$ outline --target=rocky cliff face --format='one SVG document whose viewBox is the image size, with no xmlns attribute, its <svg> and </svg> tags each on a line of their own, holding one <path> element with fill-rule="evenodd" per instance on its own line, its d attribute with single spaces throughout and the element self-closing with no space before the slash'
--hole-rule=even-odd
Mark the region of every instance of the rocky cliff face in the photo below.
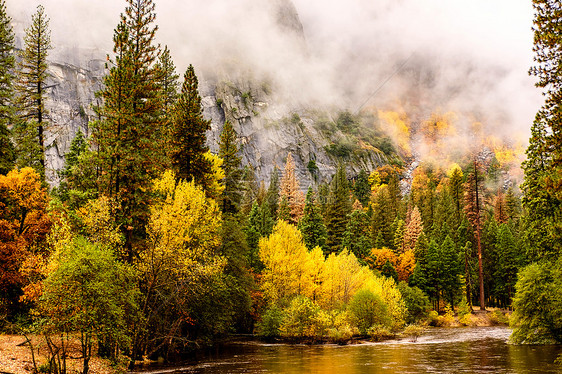
<svg viewBox="0 0 562 374">
<path fill-rule="evenodd" d="M 317 124 L 326 120 L 311 108 L 297 110 L 277 101 L 269 82 L 238 74 L 234 79 L 223 73 L 214 77 L 200 80 L 200 92 L 205 116 L 212 120 L 212 128 L 208 133 L 208 145 L 212 151 L 218 151 L 218 141 L 225 120 L 230 120 L 239 135 L 242 148 L 243 162 L 253 166 L 257 179 L 267 182 L 274 167 L 282 170 L 288 153 L 293 154 L 302 189 L 316 183 L 329 181 L 334 173 L 339 158 L 328 151 L 333 142 L 346 136 L 341 130 L 333 126 L 327 129 Z M 64 155 L 68 150 L 72 139 L 79 130 L 88 135 L 88 122 L 96 118 L 91 106 L 97 104 L 95 94 L 101 87 L 104 73 L 103 53 L 99 52 L 99 58 L 80 56 L 66 59 L 74 63 L 50 62 L 50 88 L 47 107 L 50 112 L 51 125 L 48 131 L 46 160 L 49 169 L 47 174 L 49 182 L 55 186 L 59 182 L 57 172 L 64 166 Z M 291 0 L 274 0 L 273 5 L 279 27 L 305 46 L 303 28 Z M 361 145 L 356 152 L 347 155 L 348 171 L 351 177 L 362 169 L 371 170 L 386 162 L 386 156 L 374 147 Z M 90 51 L 86 55 L 96 55 Z"/>
</svg>

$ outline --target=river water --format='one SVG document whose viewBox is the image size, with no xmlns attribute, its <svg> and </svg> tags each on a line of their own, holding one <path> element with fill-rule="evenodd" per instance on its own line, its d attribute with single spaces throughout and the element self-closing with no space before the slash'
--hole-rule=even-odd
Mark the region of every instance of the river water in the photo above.
<svg viewBox="0 0 562 374">
<path fill-rule="evenodd" d="M 188 373 L 222 374 L 227 373 L 324 373 L 347 374 L 382 373 L 562 373 L 562 367 L 553 364 L 558 354 L 562 353 L 562 346 L 518 346 L 506 344 L 512 330 L 502 327 L 479 327 L 477 328 L 431 328 L 414 343 L 407 339 L 373 343 L 368 342 L 343 346 L 329 344 L 325 345 L 312 345 L 266 344 L 253 341 L 231 343 L 196 362 L 170 367 L 152 368 L 144 371 L 143 374 Z"/>
</svg>

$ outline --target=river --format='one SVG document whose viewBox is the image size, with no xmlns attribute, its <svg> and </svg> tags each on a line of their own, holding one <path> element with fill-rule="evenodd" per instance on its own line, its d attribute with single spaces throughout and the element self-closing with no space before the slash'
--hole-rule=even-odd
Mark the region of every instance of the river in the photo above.
<svg viewBox="0 0 562 374">
<path fill-rule="evenodd" d="M 562 346 L 519 346 L 506 344 L 512 330 L 502 327 L 479 327 L 475 328 L 431 328 L 414 343 L 406 339 L 374 343 L 367 342 L 344 346 L 328 344 L 324 345 L 312 345 L 268 344 L 252 341 L 230 343 L 196 362 L 170 367 L 155 367 L 144 370 L 142 374 L 189 373 L 219 374 L 230 373 L 325 373 L 348 374 L 379 373 L 554 373 L 562 373 L 562 367 L 553 365 L 558 354 L 562 353 Z"/>
</svg>

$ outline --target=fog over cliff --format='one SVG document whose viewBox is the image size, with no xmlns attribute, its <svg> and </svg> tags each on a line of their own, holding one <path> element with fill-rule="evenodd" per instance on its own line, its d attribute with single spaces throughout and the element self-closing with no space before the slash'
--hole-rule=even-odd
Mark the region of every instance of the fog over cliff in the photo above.
<svg viewBox="0 0 562 374">
<path fill-rule="evenodd" d="M 532 63 L 532 28 L 533 11 L 530 2 L 504 0 L 461 2 L 441 0 L 321 0 L 156 0 L 158 42 L 169 46 L 180 75 L 191 62 L 202 82 L 224 79 L 235 82 L 247 79 L 270 82 L 277 110 L 307 108 L 361 110 L 385 110 L 406 111 L 415 122 L 427 119 L 434 111 L 458 113 L 456 143 L 469 143 L 473 122 L 481 122 L 488 133 L 503 139 L 526 142 L 534 115 L 541 103 L 541 96 L 527 72 Z M 7 0 L 8 13 L 14 18 L 16 31 L 20 38 L 38 4 L 43 4 L 51 20 L 52 42 L 51 60 L 82 66 L 93 58 L 103 59 L 111 51 L 113 31 L 126 5 L 126 1 L 106 0 Z"/>
</svg>

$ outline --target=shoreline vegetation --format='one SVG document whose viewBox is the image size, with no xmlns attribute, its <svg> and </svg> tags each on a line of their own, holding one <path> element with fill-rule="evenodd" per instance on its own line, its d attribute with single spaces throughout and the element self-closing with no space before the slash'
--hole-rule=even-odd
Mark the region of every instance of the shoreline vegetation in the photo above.
<svg viewBox="0 0 562 374">
<path fill-rule="evenodd" d="M 281 337 L 267 338 L 254 334 L 234 334 L 218 340 L 212 344 L 217 345 L 244 340 L 255 340 L 275 344 L 315 345 L 332 344 L 349 345 L 375 341 L 380 342 L 397 339 L 406 340 L 412 343 L 416 343 L 418 337 L 422 336 L 437 327 L 455 329 L 461 329 L 465 327 L 479 327 L 508 326 L 510 311 L 490 307 L 486 312 L 476 311 L 464 316 L 444 313 L 438 316 L 433 316 L 419 324 L 406 326 L 402 331 L 374 336 L 364 335 L 354 335 L 345 340 L 336 340 L 306 337 Z M 48 350 L 41 336 L 33 335 L 27 336 L 16 334 L 1 334 L 0 339 L 0 374 L 30 374 L 35 372 L 33 362 L 35 360 L 39 373 L 48 363 Z M 93 356 L 90 363 L 90 372 L 98 374 L 117 374 L 126 372 L 129 363 L 126 359 L 116 364 L 113 360 Z M 67 372 L 79 372 L 82 364 L 78 338 L 70 338 L 69 343 L 67 365 Z M 137 360 L 130 368 L 137 369 L 155 364 L 162 364 L 164 360 L 152 360 L 145 357 L 143 360 Z M 180 360 L 191 359 L 197 351 L 193 351 L 191 355 L 181 357 Z M 32 357 L 28 341 L 28 336 L 33 346 L 34 357 Z M 200 347 L 201 352 L 210 347 Z"/>
</svg>

